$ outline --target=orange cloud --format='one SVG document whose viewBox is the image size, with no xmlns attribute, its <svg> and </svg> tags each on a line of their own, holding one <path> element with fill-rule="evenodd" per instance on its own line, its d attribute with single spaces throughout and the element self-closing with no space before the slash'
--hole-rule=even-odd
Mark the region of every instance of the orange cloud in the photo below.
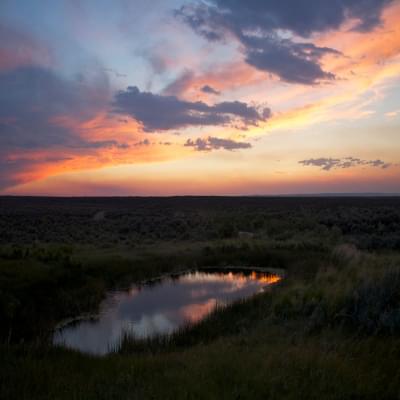
<svg viewBox="0 0 400 400">
<path fill-rule="evenodd" d="M 316 40 L 316 43 L 321 46 L 331 46 L 343 53 L 345 57 L 327 57 L 326 62 L 327 67 L 342 79 L 353 79 L 358 76 L 363 78 L 367 81 L 374 81 L 375 76 L 372 72 L 377 72 L 385 70 L 385 65 L 400 54 L 400 27 L 399 23 L 400 13 L 400 2 L 393 2 L 391 6 L 387 7 L 384 11 L 382 17 L 382 26 L 368 33 L 360 33 L 348 30 L 348 26 L 343 27 L 340 31 L 327 33 Z"/>
<path fill-rule="evenodd" d="M 187 149 L 168 142 L 166 135 L 150 135 L 142 132 L 138 123 L 131 119 L 123 119 L 115 117 L 110 117 L 106 111 L 100 111 L 93 117 L 82 121 L 69 115 L 60 115 L 52 117 L 49 122 L 55 126 L 67 128 L 83 141 L 81 148 L 78 143 L 75 147 L 62 146 L 45 149 L 25 149 L 21 151 L 15 151 L 4 156 L 4 163 L 11 167 L 8 176 L 8 180 L 18 185 L 76 171 L 93 170 L 124 164 L 134 164 L 158 162 L 173 159 L 188 153 Z"/>
<path fill-rule="evenodd" d="M 296 85 L 280 85 L 265 73 L 257 71 L 242 62 L 192 79 L 184 94 L 198 98 L 208 96 L 197 92 L 204 83 L 220 90 L 231 90 L 240 86 L 243 91 L 251 86 L 254 100 L 262 101 L 268 100 L 273 112 L 273 118 L 267 123 L 251 129 L 248 134 L 257 136 L 276 129 L 292 129 L 332 120 L 366 118 L 374 112 L 367 107 L 385 96 L 381 85 L 385 82 L 398 78 L 400 73 L 400 3 L 396 2 L 385 9 L 382 17 L 383 25 L 368 33 L 361 33 L 349 30 L 351 22 L 338 31 L 319 35 L 313 40 L 317 46 L 334 48 L 342 52 L 343 56 L 331 55 L 324 58 L 323 69 L 332 72 L 336 75 L 336 81 L 323 85 L 312 86 Z M 366 99 L 360 97 L 372 88 L 375 94 Z M 293 106 L 288 108 L 288 104 L 296 104 Z"/>
<path fill-rule="evenodd" d="M 335 73 L 338 78 L 335 82 L 327 86 L 307 88 L 308 87 L 288 89 L 284 95 L 287 102 L 291 97 L 300 96 L 307 98 L 307 93 L 315 92 L 317 100 L 289 110 L 276 113 L 268 125 L 271 130 L 275 128 L 294 128 L 331 120 L 365 118 L 375 111 L 368 109 L 368 106 L 378 100 L 383 100 L 384 96 L 383 84 L 400 76 L 400 26 L 398 22 L 400 18 L 400 3 L 395 3 L 390 7 L 386 9 L 383 16 L 383 25 L 369 33 L 361 33 L 348 31 L 346 27 L 339 31 L 326 33 L 315 40 L 317 45 L 335 48 L 342 52 L 343 56 L 329 56 L 325 58 L 324 68 Z M 373 94 L 366 99 L 361 98 L 368 90 L 373 90 Z"/>
<path fill-rule="evenodd" d="M 177 161 L 163 162 L 139 163 L 134 166 L 127 165 L 64 173 L 13 188 L 7 193 L 24 194 L 34 193 L 38 194 L 79 195 L 106 195 L 110 193 L 121 195 L 157 195 L 212 194 L 217 195 L 307 193 L 334 192 L 400 192 L 399 175 L 400 171 L 399 166 L 385 169 L 378 169 L 370 167 L 356 167 L 352 169 L 336 169 L 328 172 L 301 166 L 296 162 L 289 165 L 284 174 L 274 171 L 270 166 L 241 168 L 226 162 L 214 164 L 203 159 L 202 155 L 198 157 Z"/>
<path fill-rule="evenodd" d="M 170 170 L 167 163 L 158 165 L 157 169 L 149 170 L 141 168 L 129 175 L 119 176 L 117 172 L 104 177 L 103 172 L 119 165 L 144 165 L 184 159 L 192 152 L 189 148 L 182 146 L 186 138 L 180 140 L 181 144 L 166 146 L 159 143 L 167 141 L 177 142 L 177 138 L 169 134 L 158 135 L 143 133 L 140 124 L 132 119 L 113 116 L 103 106 L 89 118 L 61 115 L 53 116 L 49 122 L 53 125 L 66 128 L 88 143 L 114 141 L 122 146 L 56 148 L 15 152 L 6 156 L 7 163 L 25 166 L 10 173 L 10 179 L 23 185 L 10 190 L 19 193 L 38 192 L 45 190 L 54 193 L 86 194 L 90 186 L 97 194 L 111 185 L 125 194 L 176 194 L 199 193 L 230 194 L 279 193 L 309 190 L 314 191 L 351 187 L 357 184 L 361 191 L 369 185 L 379 187 L 398 187 L 398 169 L 383 171 L 369 171 L 367 175 L 360 169 L 349 171 L 336 171 L 330 174 L 305 170 L 289 171 L 287 175 L 270 174 L 266 177 L 258 167 L 253 166 L 251 172 L 233 174 L 229 168 L 218 172 L 207 169 L 207 160 L 187 161 L 206 165 L 203 171 L 192 173 L 181 163 L 182 171 Z M 189 100 L 209 100 L 211 95 L 200 91 L 203 86 L 208 85 L 221 92 L 221 97 L 233 94 L 262 103 L 268 100 L 274 113 L 269 122 L 245 131 L 238 129 L 212 128 L 217 131 L 210 135 L 241 140 L 241 135 L 260 136 L 276 130 L 297 128 L 341 118 L 348 120 L 367 117 L 373 113 L 374 102 L 383 99 L 385 95 L 385 84 L 400 77 L 400 2 L 395 2 L 384 10 L 382 26 L 369 33 L 350 32 L 347 25 L 338 31 L 317 36 L 312 40 L 316 45 L 334 48 L 342 52 L 344 56 L 325 56 L 323 70 L 334 72 L 338 79 L 328 85 L 312 86 L 290 85 L 279 82 L 264 72 L 258 71 L 243 61 L 237 61 L 217 67 L 204 73 L 192 73 L 182 87 L 181 96 Z M 26 64 L 32 62 L 32 54 L 25 45 L 20 53 L 11 52 L 9 48 L 0 48 L 0 70 Z M 106 95 L 101 91 L 94 91 L 91 98 L 96 105 Z M 199 128 L 191 130 L 192 138 L 195 133 L 205 137 L 210 136 Z M 85 176 L 92 186 L 85 184 L 79 177 L 82 171 L 90 171 Z M 50 62 L 49 54 L 43 49 L 34 53 L 44 55 L 43 60 Z M 397 111 L 389 111 L 384 115 L 395 118 Z M 13 119 L 2 119 L 2 124 L 13 124 Z M 372 93 L 367 99 L 362 97 L 369 89 Z"/>
<path fill-rule="evenodd" d="M 193 73 L 187 75 L 185 80 L 181 87 L 180 96 L 188 100 L 206 100 L 210 98 L 210 94 L 204 93 L 201 89 L 206 85 L 210 86 L 214 89 L 224 94 L 225 91 L 229 91 L 240 87 L 252 85 L 266 79 L 266 74 L 255 69 L 245 63 L 237 60 L 236 62 L 225 64 L 207 72 L 198 74 Z"/>
</svg>

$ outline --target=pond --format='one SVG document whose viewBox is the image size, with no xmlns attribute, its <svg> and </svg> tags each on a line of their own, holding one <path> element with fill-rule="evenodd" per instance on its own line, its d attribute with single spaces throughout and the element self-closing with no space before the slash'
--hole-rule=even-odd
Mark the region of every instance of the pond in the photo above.
<svg viewBox="0 0 400 400">
<path fill-rule="evenodd" d="M 223 270 L 211 269 L 187 272 L 177 275 L 170 275 L 153 280 L 140 285 L 134 285 L 128 290 L 113 291 L 109 292 L 99 308 L 99 314 L 94 317 L 86 317 L 77 318 L 69 323 L 65 323 L 57 328 L 53 337 L 53 344 L 61 345 L 87 353 L 102 355 L 106 354 L 117 348 L 124 334 L 129 334 L 139 338 L 147 338 L 157 335 L 170 334 L 186 324 L 198 322 L 210 313 L 217 306 L 224 306 L 237 300 L 247 298 L 268 288 L 281 279 L 281 275 L 265 270 L 232 268 Z"/>
</svg>

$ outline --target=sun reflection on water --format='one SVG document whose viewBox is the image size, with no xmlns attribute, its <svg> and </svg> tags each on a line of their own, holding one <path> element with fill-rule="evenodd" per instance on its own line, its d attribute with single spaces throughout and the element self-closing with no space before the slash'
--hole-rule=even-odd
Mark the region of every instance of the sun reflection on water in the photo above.
<svg viewBox="0 0 400 400">
<path fill-rule="evenodd" d="M 187 272 L 179 276 L 161 278 L 149 284 L 131 286 L 130 290 L 110 292 L 101 305 L 99 314 L 96 319 L 81 319 L 77 323 L 66 326 L 56 331 L 53 340 L 54 344 L 59 344 L 93 354 L 106 354 L 109 350 L 117 345 L 123 334 L 127 333 L 139 338 L 144 338 L 162 334 L 170 334 L 186 324 L 200 322 L 218 306 L 223 306 L 238 300 L 250 297 L 263 291 L 270 286 L 278 282 L 282 277 L 278 274 L 252 270 L 244 270 L 210 271 Z"/>
</svg>

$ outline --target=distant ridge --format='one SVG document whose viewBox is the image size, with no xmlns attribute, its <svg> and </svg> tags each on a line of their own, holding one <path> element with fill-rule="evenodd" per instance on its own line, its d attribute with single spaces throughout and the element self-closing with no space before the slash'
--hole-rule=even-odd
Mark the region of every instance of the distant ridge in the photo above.
<svg viewBox="0 0 400 400">
<path fill-rule="evenodd" d="M 400 196 L 400 193 L 391 193 L 369 192 L 353 193 L 349 193 L 343 192 L 345 193 L 321 193 L 299 194 L 290 194 L 268 195 L 258 195 L 265 197 L 396 197 Z"/>
<path fill-rule="evenodd" d="M 242 197 L 263 197 L 267 198 L 288 197 L 366 197 L 400 197 L 400 193 L 363 192 L 359 193 L 352 193 L 344 192 L 342 193 L 324 193 L 290 194 L 234 194 L 206 195 L 202 194 L 196 195 L 197 194 L 177 195 L 128 195 L 123 196 L 103 195 L 99 195 L 95 196 L 91 195 L 79 195 L 75 196 L 57 195 L 0 195 L 0 198 L 75 198 L 79 199 L 90 198 L 164 198 L 225 198 L 233 197 L 231 198 Z"/>
</svg>

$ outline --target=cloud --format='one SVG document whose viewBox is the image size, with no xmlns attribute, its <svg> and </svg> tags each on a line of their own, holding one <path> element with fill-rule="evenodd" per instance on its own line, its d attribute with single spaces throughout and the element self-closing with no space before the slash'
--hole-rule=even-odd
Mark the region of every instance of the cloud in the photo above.
<svg viewBox="0 0 400 400">
<path fill-rule="evenodd" d="M 150 46 L 150 47 L 137 52 L 137 54 L 145 59 L 154 73 L 158 75 L 164 74 L 168 69 L 171 63 L 170 59 L 166 56 L 165 51 L 165 46 Z"/>
<path fill-rule="evenodd" d="M 379 159 L 373 160 L 363 160 L 359 158 L 349 157 L 343 158 L 313 158 L 300 161 L 298 162 L 305 166 L 313 166 L 320 167 L 322 170 L 329 171 L 332 169 L 343 169 L 350 168 L 358 166 L 368 166 L 385 169 L 390 167 L 394 164 L 385 162 Z"/>
<path fill-rule="evenodd" d="M 290 0 L 273 1 L 255 0 L 243 1 L 221 0 L 211 0 L 207 2 L 198 2 L 194 4 L 184 5 L 175 14 L 180 18 L 196 32 L 210 41 L 221 41 L 232 35 L 241 43 L 246 62 L 258 69 L 272 73 L 285 81 L 304 84 L 313 84 L 323 81 L 334 79 L 334 75 L 323 70 L 321 66 L 321 59 L 328 54 L 340 54 L 332 48 L 318 47 L 312 43 L 302 41 L 301 38 L 310 38 L 312 34 L 337 29 L 345 22 L 351 19 L 355 21 L 352 29 L 361 32 L 367 32 L 379 25 L 382 11 L 386 5 L 390 4 L 392 0 L 343 0 L 339 1 L 323 0 L 310 0 L 306 1 Z"/>
<path fill-rule="evenodd" d="M 28 66 L 33 64 L 45 66 L 53 63 L 52 55 L 48 49 L 31 36 L 5 25 L 0 22 L 0 70 L 9 70 L 23 66 Z"/>
<path fill-rule="evenodd" d="M 127 74 L 122 73 L 115 69 L 111 68 L 104 68 L 104 71 L 108 73 L 112 74 L 116 77 L 114 78 L 126 78 L 127 76 Z"/>
<path fill-rule="evenodd" d="M 87 141 L 79 140 L 75 145 L 71 145 L 71 147 L 76 147 L 82 149 L 95 149 L 110 148 L 114 147 L 120 149 L 127 149 L 131 146 L 130 145 L 126 143 L 121 143 L 115 140 L 111 140 L 91 141 Z"/>
<path fill-rule="evenodd" d="M 228 0 L 209 0 L 214 7 L 208 7 L 203 3 L 195 8 L 203 11 L 203 17 L 197 14 L 197 19 L 192 22 L 197 26 L 203 27 L 205 19 L 212 18 L 214 22 L 224 22 L 224 26 L 231 23 L 232 29 L 268 31 L 278 29 L 287 30 L 301 37 L 307 37 L 316 32 L 321 32 L 338 29 L 341 25 L 349 19 L 354 19 L 356 23 L 353 29 L 364 32 L 374 29 L 380 22 L 380 18 L 383 8 L 392 2 L 392 0 L 342 0 L 338 1 L 324 0 L 308 0 L 304 1 L 294 0 L 267 1 L 261 0 L 249 0 L 245 2 Z"/>
<path fill-rule="evenodd" d="M 204 85 L 201 89 L 201 91 L 208 94 L 219 95 L 221 94 L 220 91 L 219 91 L 208 85 Z"/>
<path fill-rule="evenodd" d="M 330 54 L 340 54 L 334 50 L 326 47 L 318 47 L 310 43 L 294 43 L 289 40 L 281 40 L 277 38 L 273 39 L 265 40 L 255 37 L 244 37 L 243 40 L 246 44 L 245 58 L 247 63 L 255 67 L 260 70 L 268 71 L 279 76 L 283 81 L 294 83 L 309 84 L 313 84 L 319 81 L 335 79 L 335 75 L 329 72 L 324 72 L 319 63 L 320 59 L 325 55 Z"/>
<path fill-rule="evenodd" d="M 168 94 L 189 100 L 200 100 L 204 98 L 209 98 L 212 90 L 215 91 L 215 95 L 219 95 L 223 92 L 228 92 L 233 89 L 242 87 L 248 85 L 258 85 L 265 77 L 263 72 L 255 69 L 248 64 L 240 60 L 225 62 L 208 67 L 204 70 L 197 70 L 195 73 L 192 69 L 190 74 L 187 73 L 189 70 L 180 75 L 163 90 L 161 94 Z M 171 86 L 180 90 L 174 90 L 174 93 L 166 93 Z M 177 80 L 181 83 L 178 85 L 174 84 Z"/>
<path fill-rule="evenodd" d="M 99 139 L 95 137 L 90 137 L 90 130 L 81 127 L 87 122 L 91 120 L 100 110 L 108 105 L 108 81 L 95 81 L 85 80 L 84 85 L 78 80 L 69 80 L 62 78 L 50 69 L 39 66 L 24 66 L 10 70 L 0 71 L 0 181 L 0 187 L 11 185 L 33 179 L 37 179 L 40 174 L 39 170 L 55 170 L 57 166 L 69 162 L 71 158 L 96 156 L 100 150 L 110 149 L 119 150 L 125 150 L 130 146 L 126 143 L 111 139 Z"/>
<path fill-rule="evenodd" d="M 197 138 L 194 142 L 192 139 L 188 139 L 184 145 L 184 146 L 189 147 L 193 147 L 197 151 L 209 151 L 213 150 L 224 149 L 230 151 L 241 149 L 247 149 L 252 147 L 250 143 L 242 142 L 238 142 L 230 139 L 226 139 L 214 137 L 209 136 L 207 139 Z"/>
<path fill-rule="evenodd" d="M 384 115 L 389 118 L 393 118 L 399 115 L 400 114 L 400 110 L 396 110 L 394 111 L 386 112 Z"/>
<path fill-rule="evenodd" d="M 145 139 L 135 143 L 134 146 L 149 146 L 151 143 L 150 142 L 147 138 Z"/>
<path fill-rule="evenodd" d="M 111 142 L 91 142 L 83 139 L 73 127 L 73 122 L 80 119 L 84 119 L 93 114 L 97 108 L 105 102 L 105 95 L 106 87 L 90 87 L 74 81 L 69 81 L 62 79 L 49 69 L 31 66 L 18 68 L 14 70 L 0 72 L 0 146 L 2 150 L 29 149 L 40 149 L 61 146 L 75 148 L 80 147 L 85 148 L 110 146 Z"/>
<path fill-rule="evenodd" d="M 117 93 L 114 100 L 114 112 L 132 117 L 143 124 L 144 130 L 149 132 L 183 128 L 190 126 L 225 125 L 229 125 L 238 121 L 246 126 L 251 125 L 255 125 L 270 118 L 271 112 L 269 108 L 257 109 L 257 108 L 238 101 L 217 103 L 210 106 L 203 102 L 199 101 L 193 102 L 181 100 L 174 96 L 167 96 L 156 94 L 149 92 L 142 92 L 136 87 L 129 87 L 125 90 Z"/>
<path fill-rule="evenodd" d="M 21 171 L 30 170 L 32 169 L 32 165 L 37 162 L 34 160 L 20 159 L 14 160 L 10 160 L 5 157 L 5 155 L 0 153 L 0 189 L 15 185 L 17 182 L 21 181 L 20 176 Z"/>
<path fill-rule="evenodd" d="M 188 70 L 185 70 L 180 76 L 165 87 L 163 91 L 163 95 L 168 95 L 177 96 L 186 91 L 191 85 L 195 75 L 192 71 Z"/>
</svg>

